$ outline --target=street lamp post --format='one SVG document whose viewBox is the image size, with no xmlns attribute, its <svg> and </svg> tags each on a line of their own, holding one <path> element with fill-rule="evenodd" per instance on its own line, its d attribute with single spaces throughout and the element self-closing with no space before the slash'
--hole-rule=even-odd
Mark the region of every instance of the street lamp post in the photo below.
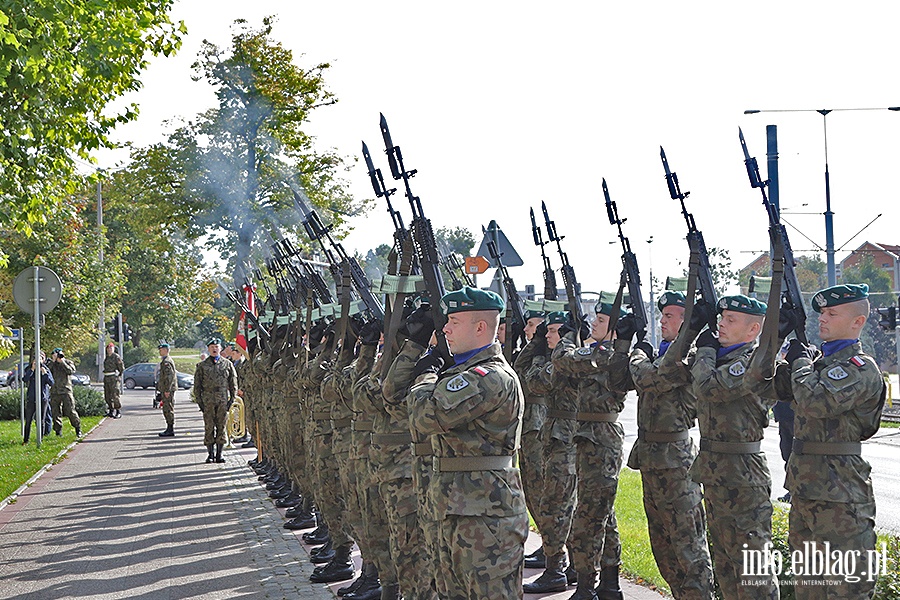
<svg viewBox="0 0 900 600">
<path fill-rule="evenodd" d="M 825 173 L 825 191 L 826 209 L 824 214 L 825 220 L 826 254 L 828 286 L 836 286 L 836 276 L 835 253 L 833 222 L 833 211 L 831 210 L 830 179 L 828 160 L 827 129 L 827 117 L 831 112 L 840 111 L 864 111 L 879 110 L 900 111 L 900 106 L 881 108 L 852 108 L 830 109 L 775 109 L 765 110 L 751 109 L 745 110 L 744 114 L 795 112 L 815 112 L 821 114 L 823 119 Z"/>
</svg>

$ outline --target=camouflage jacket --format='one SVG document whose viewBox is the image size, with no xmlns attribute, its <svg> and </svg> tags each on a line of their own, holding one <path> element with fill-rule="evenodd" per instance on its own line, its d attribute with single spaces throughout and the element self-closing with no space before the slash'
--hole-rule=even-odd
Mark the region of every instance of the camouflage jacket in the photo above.
<svg viewBox="0 0 900 600">
<path fill-rule="evenodd" d="M 577 381 L 575 400 L 575 411 L 582 413 L 620 413 L 624 407 L 624 401 L 630 382 L 628 371 L 628 354 L 623 351 L 615 351 L 598 344 L 586 347 L 577 347 L 574 340 L 574 333 L 567 333 L 552 351 L 552 364 L 557 374 L 567 376 Z M 619 422 L 602 422 L 577 419 L 575 438 L 582 438 L 602 446 L 621 450 L 624 440 L 624 430 Z"/>
<path fill-rule="evenodd" d="M 326 348 L 310 361 L 304 370 L 300 383 L 307 395 L 310 415 L 314 423 L 312 434 L 316 436 L 329 434 L 332 429 L 330 421 L 331 409 L 330 403 L 322 397 L 322 383 L 331 370 L 330 360 L 332 356 L 330 349 Z"/>
<path fill-rule="evenodd" d="M 347 396 L 346 400 L 349 404 L 353 415 L 350 459 L 368 459 L 370 454 L 371 438 L 375 416 L 378 412 L 381 401 L 380 386 L 376 384 L 373 390 L 368 384 L 373 375 L 374 370 L 380 364 L 378 360 L 378 346 L 360 345 L 359 354 L 355 362 L 348 387 L 341 392 Z"/>
<path fill-rule="evenodd" d="M 697 416 L 696 401 L 692 391 L 690 375 L 684 368 L 666 370 L 662 363 L 681 362 L 674 351 L 652 361 L 640 350 L 634 350 L 630 356 L 629 369 L 633 383 L 638 393 L 637 422 L 639 432 L 651 432 L 655 433 L 688 431 L 694 425 Z M 628 459 L 628 467 L 638 470 L 681 468 L 688 469 L 694 461 L 697 451 L 692 438 L 674 442 L 650 442 L 639 438 L 635 443 Z"/>
<path fill-rule="evenodd" d="M 120 376 L 124 371 L 124 363 L 117 353 L 113 352 L 105 357 L 103 365 L 103 370 L 104 374 L 117 372 Z"/>
<path fill-rule="evenodd" d="M 813 442 L 856 442 L 870 438 L 879 427 L 885 387 L 881 372 L 873 358 L 862 351 L 862 345 L 858 342 L 826 357 L 820 357 L 814 362 L 801 357 L 794 362 L 791 376 L 795 419 L 795 439 Z M 811 500 L 860 503 L 874 500 L 869 464 L 862 456 L 801 454 L 792 453 L 787 464 L 787 488 L 797 497 Z"/>
<path fill-rule="evenodd" d="M 532 360 L 532 365 L 526 370 L 525 377 L 529 389 L 532 393 L 543 395 L 547 401 L 547 415 L 542 434 L 544 438 L 558 440 L 567 445 L 573 444 L 576 425 L 576 421 L 572 419 L 560 418 L 553 416 L 554 411 L 568 411 L 572 412 L 577 410 L 577 380 L 556 371 L 553 364 L 547 356 L 535 356 Z"/>
<path fill-rule="evenodd" d="M 523 415 L 523 423 L 522 434 L 542 430 L 547 418 L 547 404 L 548 400 L 544 391 L 539 385 L 536 389 L 530 386 L 527 374 L 533 365 L 544 366 L 549 360 L 546 355 L 535 356 L 536 345 L 529 342 L 519 353 L 516 358 L 514 367 L 519 377 L 525 399 L 525 407 Z"/>
<path fill-rule="evenodd" d="M 517 375 L 503 358 L 500 344 L 495 342 L 464 363 L 450 367 L 439 377 L 433 373 L 421 375 L 411 389 L 407 400 L 413 428 L 420 433 L 431 434 L 436 462 L 443 457 L 515 456 L 519 446 L 524 401 Z M 431 493 L 437 518 L 441 519 L 450 514 L 489 517 L 524 515 L 526 510 L 518 467 L 505 469 L 452 472 L 435 471 L 431 484 Z"/>
<path fill-rule="evenodd" d="M 171 357 L 167 355 L 161 359 L 159 366 L 159 372 L 156 387 L 157 391 L 173 393 L 177 390 L 177 378 L 175 365 Z"/>
<path fill-rule="evenodd" d="M 197 364 L 194 377 L 194 384 L 195 396 L 201 405 L 220 403 L 227 403 L 234 400 L 237 389 L 237 377 L 233 363 L 229 360 L 221 357 L 217 360 L 210 356 Z"/>
<path fill-rule="evenodd" d="M 72 392 L 72 387 L 71 376 L 76 370 L 74 363 L 70 360 L 66 358 L 62 358 L 61 360 L 51 361 L 47 363 L 54 380 L 54 383 L 50 390 L 51 394 Z"/>
<path fill-rule="evenodd" d="M 405 393 L 400 396 L 400 400 L 392 407 L 385 400 L 384 389 L 379 380 L 381 356 L 369 379 L 361 385 L 362 391 L 368 397 L 375 412 L 373 416 L 373 433 L 369 456 L 372 468 L 378 481 L 387 481 L 412 478 L 413 456 L 410 443 L 412 439 L 408 411 L 405 400 Z M 379 435 L 390 435 L 396 437 L 395 444 L 379 441 Z M 405 434 L 409 441 L 402 441 Z M 408 384 L 403 388 L 408 391 Z M 412 342 L 406 343 L 410 345 L 416 345 Z"/>
<path fill-rule="evenodd" d="M 755 341 L 742 345 L 717 360 L 717 351 L 712 348 L 698 348 L 690 368 L 693 392 L 697 400 L 697 410 L 701 439 L 723 442 L 754 442 L 762 440 L 768 423 L 768 410 L 775 401 L 762 398 L 753 387 L 749 378 L 745 378 L 753 353 L 759 344 Z M 701 449 L 690 470 L 693 480 L 708 485 L 734 487 L 771 486 L 771 479 L 764 453 L 740 454 L 713 452 L 704 448 L 701 440 Z"/>
<path fill-rule="evenodd" d="M 424 355 L 426 349 L 411 340 L 407 340 L 403 345 L 391 366 L 383 383 L 382 391 L 384 402 L 384 409 L 391 419 L 390 423 L 397 423 L 398 431 L 401 424 L 406 423 L 406 430 L 410 432 L 413 443 L 425 443 L 430 441 L 430 435 L 416 430 L 410 420 L 409 411 L 406 400 L 413 382 L 412 373 L 418 359 Z M 381 433 L 396 433 L 388 430 L 388 424 L 379 419 L 376 423 L 377 427 L 385 430 Z"/>
</svg>

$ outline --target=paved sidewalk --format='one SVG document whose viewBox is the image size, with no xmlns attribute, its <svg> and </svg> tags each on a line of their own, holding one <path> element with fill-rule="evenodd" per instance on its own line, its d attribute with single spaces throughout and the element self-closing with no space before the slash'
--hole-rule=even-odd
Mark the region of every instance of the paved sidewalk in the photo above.
<svg viewBox="0 0 900 600">
<path fill-rule="evenodd" d="M 182 391 L 176 398 L 176 438 L 158 438 L 165 424 L 160 411 L 152 409 L 152 391 L 127 391 L 123 396 L 123 418 L 106 420 L 70 452 L 65 460 L 47 471 L 13 503 L 0 511 L 0 599 L 11 598 L 41 600 L 63 598 L 179 600 L 189 598 L 218 599 L 223 598 L 334 600 L 333 591 L 347 582 L 325 586 L 307 582 L 313 568 L 299 534 L 282 528 L 284 509 L 276 509 L 246 462 L 254 451 L 234 449 L 225 451 L 226 464 L 204 464 L 202 415 Z M 628 600 L 660 600 L 660 594 L 623 580 L 623 590 Z M 574 592 L 573 586 L 567 592 L 547 595 L 527 595 L 528 599 L 564 600 Z M 540 542 L 533 533 L 526 548 L 530 553 Z M 539 570 L 525 570 L 526 581 L 539 576 Z"/>
</svg>

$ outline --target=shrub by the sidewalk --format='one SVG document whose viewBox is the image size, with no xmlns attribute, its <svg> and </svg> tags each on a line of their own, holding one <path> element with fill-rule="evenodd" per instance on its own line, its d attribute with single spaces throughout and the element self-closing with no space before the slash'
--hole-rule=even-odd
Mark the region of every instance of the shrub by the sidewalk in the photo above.
<svg viewBox="0 0 900 600">
<path fill-rule="evenodd" d="M 92 388 L 77 386 L 73 388 L 76 408 L 80 416 L 99 416 L 105 414 L 107 409 L 101 392 Z M 2 390 L 0 394 L 0 420 L 20 420 L 20 390 Z"/>
</svg>

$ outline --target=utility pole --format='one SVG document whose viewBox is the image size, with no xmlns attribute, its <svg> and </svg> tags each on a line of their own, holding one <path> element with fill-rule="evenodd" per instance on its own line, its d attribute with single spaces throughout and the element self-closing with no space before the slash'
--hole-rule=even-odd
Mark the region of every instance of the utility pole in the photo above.
<svg viewBox="0 0 900 600">
<path fill-rule="evenodd" d="M 101 290 L 100 312 L 99 319 L 99 328 L 97 362 L 97 381 L 103 382 L 103 365 L 105 358 L 105 298 Z M 98 239 L 100 240 L 99 255 L 99 260 L 102 272 L 102 267 L 104 259 L 104 240 L 102 232 L 103 222 L 102 189 L 102 183 L 98 176 L 97 187 L 97 221 Z"/>
</svg>

